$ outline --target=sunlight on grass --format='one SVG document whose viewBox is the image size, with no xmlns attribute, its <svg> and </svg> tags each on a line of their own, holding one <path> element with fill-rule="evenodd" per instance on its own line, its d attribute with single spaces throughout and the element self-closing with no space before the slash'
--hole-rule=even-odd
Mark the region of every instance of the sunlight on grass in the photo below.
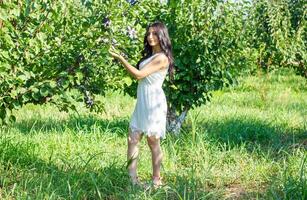
<svg viewBox="0 0 307 200">
<path fill-rule="evenodd" d="M 90 113 L 80 105 L 79 114 L 60 112 L 50 105 L 39 106 L 29 105 L 17 112 L 17 122 L 10 127 L 0 129 L 0 199 L 7 199 L 172 199 L 306 199 L 306 194 L 307 102 L 306 79 L 295 75 L 286 75 L 276 72 L 267 76 L 253 76 L 242 78 L 237 86 L 213 93 L 212 102 L 191 111 L 179 136 L 169 135 L 162 143 L 164 154 L 162 173 L 165 186 L 157 190 L 144 190 L 132 187 L 129 183 L 126 171 L 126 137 L 129 120 L 135 102 L 133 98 L 117 93 L 109 93 L 101 100 L 105 103 L 106 113 Z M 139 175 L 142 180 L 149 180 L 151 175 L 151 155 L 144 139 L 140 145 Z"/>
</svg>

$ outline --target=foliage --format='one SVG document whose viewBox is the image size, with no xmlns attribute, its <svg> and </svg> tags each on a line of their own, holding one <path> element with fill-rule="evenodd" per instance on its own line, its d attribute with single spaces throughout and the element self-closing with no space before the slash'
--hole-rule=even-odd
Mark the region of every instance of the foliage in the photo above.
<svg viewBox="0 0 307 200">
<path fill-rule="evenodd" d="M 118 49 L 128 60 L 134 66 L 141 57 L 145 29 L 148 24 L 156 20 L 163 21 L 168 26 L 173 46 L 175 61 L 175 74 L 174 81 L 167 80 L 165 85 L 170 111 L 175 115 L 210 101 L 212 91 L 216 90 L 234 83 L 236 75 L 244 71 L 253 71 L 256 65 L 268 69 L 274 66 L 297 66 L 301 73 L 306 75 L 306 55 L 305 51 L 306 41 L 306 11 L 303 1 L 298 0 L 294 1 L 286 0 L 275 2 L 265 0 L 245 1 L 181 0 L 160 1 L 96 0 L 71 0 L 63 1 L 55 0 L 23 1 L 11 0 L 0 3 L 0 123 L 8 123 L 15 120 L 12 110 L 21 108 L 25 104 L 32 103 L 36 104 L 53 103 L 63 110 L 74 109 L 76 102 L 82 101 L 92 110 L 100 111 L 103 107 L 101 103 L 95 98 L 97 94 L 104 95 L 107 90 L 119 90 L 135 97 L 137 81 L 131 79 L 121 65 L 109 56 L 108 51 L 111 45 Z"/>
<path fill-rule="evenodd" d="M 96 79 L 101 75 L 99 70 L 92 67 L 91 61 L 100 57 L 103 52 L 102 50 L 97 51 L 95 41 L 104 31 L 97 22 L 90 14 L 83 5 L 74 6 L 73 1 L 42 1 L 34 2 L 28 1 L 24 2 L 13 1 L 2 5 L 2 13 L 3 27 L 1 30 L 1 95 L 1 110 L 4 114 L 0 117 L 5 120 L 9 118 L 9 110 L 16 109 L 27 103 L 34 103 L 39 104 L 49 101 L 58 104 L 65 110 L 69 107 L 73 108 L 73 102 L 70 96 L 65 92 L 75 87 L 86 94 L 88 105 L 91 106 L 92 101 L 88 91 L 96 88 L 87 88 L 95 86 Z M 99 81 L 100 90 L 103 90 L 105 80 L 101 79 Z M 90 74 L 97 74 L 98 76 L 93 76 L 89 79 Z"/>
<path fill-rule="evenodd" d="M 176 74 L 173 82 L 168 82 L 166 89 L 170 104 L 171 109 L 181 112 L 194 106 L 199 106 L 210 101 L 212 91 L 217 90 L 232 83 L 234 79 L 232 75 L 236 68 L 242 67 L 245 63 L 242 53 L 244 45 L 242 42 L 241 34 L 243 25 L 242 20 L 242 13 L 238 6 L 234 3 L 219 1 L 198 0 L 191 2 L 182 0 L 180 4 L 173 1 L 170 2 L 170 15 L 164 16 L 169 25 L 170 32 L 173 42 L 176 67 Z"/>
<path fill-rule="evenodd" d="M 146 19 L 145 13 L 148 9 L 140 7 L 141 13 L 137 10 L 132 12 L 128 3 L 118 0 L 102 2 L 98 1 L 71 1 L 28 1 L 24 2 L 12 1 L 1 4 L 0 18 L 3 26 L 0 31 L 1 45 L 0 56 L 1 68 L 0 91 L 1 95 L 0 102 L 0 117 L 5 124 L 15 119 L 10 110 L 18 109 L 25 104 L 30 103 L 40 104 L 48 102 L 55 104 L 64 110 L 75 109 L 75 101 L 84 101 L 89 108 L 97 110 L 101 109 L 98 102 L 94 103 L 96 94 L 103 94 L 108 89 L 118 89 L 131 84 L 131 79 L 124 74 L 124 70 L 117 65 L 112 64 L 108 51 L 110 45 L 118 46 L 122 44 L 130 47 L 126 50 L 134 61 L 138 57 L 130 52 L 138 52 L 141 44 L 135 37 L 136 32 L 143 28 L 137 20 L 142 13 Z"/>
<path fill-rule="evenodd" d="M 258 54 L 256 61 L 260 67 L 270 71 L 270 68 L 283 67 L 295 67 L 302 75 L 307 76 L 306 59 L 307 61 L 306 52 L 306 43 L 307 39 L 306 30 L 306 4 L 304 0 L 283 0 L 279 1 L 259 0 L 255 0 L 251 2 L 253 6 L 249 13 L 249 17 L 248 21 L 251 27 L 249 29 L 250 37 L 246 38 L 251 40 L 251 46 Z"/>
</svg>

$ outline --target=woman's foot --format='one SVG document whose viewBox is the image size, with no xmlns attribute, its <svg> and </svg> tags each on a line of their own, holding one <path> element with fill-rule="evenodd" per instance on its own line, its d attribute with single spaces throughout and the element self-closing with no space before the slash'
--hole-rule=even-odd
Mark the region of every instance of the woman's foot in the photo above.
<svg viewBox="0 0 307 200">
<path fill-rule="evenodd" d="M 158 188 L 162 186 L 163 185 L 162 182 L 162 177 L 158 176 L 157 178 L 157 176 L 153 176 L 152 179 L 152 183 L 154 188 Z"/>
<path fill-rule="evenodd" d="M 133 186 L 137 186 L 142 187 L 143 185 L 139 178 L 136 176 L 134 177 L 130 177 L 130 182 L 131 182 Z"/>
<path fill-rule="evenodd" d="M 162 181 L 162 177 L 157 177 L 153 176 L 151 181 L 144 185 L 144 188 L 145 190 L 156 189 L 160 188 L 163 184 Z"/>
</svg>

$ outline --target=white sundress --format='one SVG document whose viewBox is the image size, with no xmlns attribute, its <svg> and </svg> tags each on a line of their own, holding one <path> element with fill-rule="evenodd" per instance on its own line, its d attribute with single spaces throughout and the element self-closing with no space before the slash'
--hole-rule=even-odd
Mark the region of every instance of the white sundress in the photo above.
<svg viewBox="0 0 307 200">
<path fill-rule="evenodd" d="M 167 68 L 153 73 L 142 79 L 138 81 L 137 94 L 137 100 L 136 104 L 129 126 L 130 130 L 132 134 L 137 133 L 143 133 L 148 136 L 154 136 L 157 138 L 164 138 L 165 136 L 166 123 L 167 107 L 166 98 L 162 86 L 168 71 L 168 66 Z M 146 59 L 140 63 L 139 68 L 140 70 L 144 68 L 153 58 L 161 53 L 157 53 Z"/>
</svg>

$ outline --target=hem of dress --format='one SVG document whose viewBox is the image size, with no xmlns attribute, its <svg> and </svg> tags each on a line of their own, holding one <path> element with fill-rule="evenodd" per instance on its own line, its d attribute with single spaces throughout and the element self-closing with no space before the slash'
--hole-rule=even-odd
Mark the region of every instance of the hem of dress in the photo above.
<svg viewBox="0 0 307 200">
<path fill-rule="evenodd" d="M 149 137 L 154 136 L 157 138 L 159 138 L 164 139 L 165 137 L 165 132 L 161 131 L 160 133 L 156 131 L 146 130 L 138 128 L 132 125 L 129 125 L 129 129 L 130 129 L 132 134 L 138 133 L 142 133 Z"/>
</svg>

